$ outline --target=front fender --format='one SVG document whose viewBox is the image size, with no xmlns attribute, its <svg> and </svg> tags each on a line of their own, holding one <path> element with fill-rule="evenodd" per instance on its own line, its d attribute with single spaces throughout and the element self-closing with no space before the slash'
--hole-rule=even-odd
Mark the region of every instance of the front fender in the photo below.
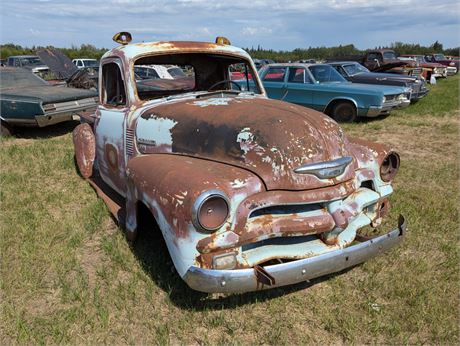
<svg viewBox="0 0 460 346">
<path fill-rule="evenodd" d="M 196 245 L 199 240 L 210 235 L 196 230 L 192 222 L 192 210 L 195 200 L 204 192 L 217 189 L 225 193 L 230 202 L 230 215 L 227 221 L 217 232 L 230 228 L 238 204 L 247 196 L 264 190 L 264 185 L 257 176 L 243 169 L 221 163 L 179 155 L 161 154 L 151 154 L 136 157 L 130 160 L 127 167 L 128 184 L 126 206 L 126 230 L 131 233 L 136 232 L 138 222 L 137 217 L 137 203 L 142 202 L 152 212 L 164 237 L 173 261 L 180 276 L 184 275 L 186 271 L 194 262 L 197 255 Z"/>
</svg>

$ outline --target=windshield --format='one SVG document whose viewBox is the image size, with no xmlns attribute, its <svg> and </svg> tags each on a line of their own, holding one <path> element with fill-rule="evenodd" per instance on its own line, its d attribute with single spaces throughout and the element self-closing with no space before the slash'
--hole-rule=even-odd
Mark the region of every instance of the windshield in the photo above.
<svg viewBox="0 0 460 346">
<path fill-rule="evenodd" d="M 169 74 L 174 78 L 176 79 L 177 78 L 186 77 L 186 75 L 184 71 L 181 68 L 177 67 L 170 67 L 168 70 Z"/>
<path fill-rule="evenodd" d="M 385 51 L 383 54 L 384 59 L 387 60 L 396 60 L 397 58 L 395 53 L 391 51 Z"/>
<path fill-rule="evenodd" d="M 99 65 L 99 61 L 95 60 L 84 60 L 84 63 L 86 67 L 98 67 Z"/>
<path fill-rule="evenodd" d="M 346 81 L 332 66 L 328 65 L 314 65 L 308 67 L 316 82 L 317 83 L 340 82 L 344 82 Z"/>
<path fill-rule="evenodd" d="M 43 65 L 39 57 L 28 57 L 24 58 L 20 58 L 21 66 L 39 65 Z"/>
<path fill-rule="evenodd" d="M 177 53 L 179 54 L 155 55 L 140 58 L 134 62 L 134 68 L 138 97 L 142 100 L 147 100 L 190 92 L 209 91 L 226 91 L 238 93 L 244 91 L 249 91 L 260 94 L 261 92 L 257 82 L 252 79 L 254 73 L 249 62 L 242 58 L 220 54 L 192 53 Z M 234 72 L 239 71 L 237 76 Z"/>
<path fill-rule="evenodd" d="M 424 63 L 426 62 L 423 56 L 415 56 L 413 57 L 418 63 L 422 64 L 420 63 Z"/>
<path fill-rule="evenodd" d="M 445 54 L 435 54 L 434 56 L 436 60 L 446 60 L 445 56 L 443 55 Z"/>
<path fill-rule="evenodd" d="M 369 70 L 365 67 L 359 64 L 350 64 L 348 65 L 344 65 L 343 67 L 349 76 L 353 76 L 358 74 L 363 73 L 369 72 Z"/>
</svg>

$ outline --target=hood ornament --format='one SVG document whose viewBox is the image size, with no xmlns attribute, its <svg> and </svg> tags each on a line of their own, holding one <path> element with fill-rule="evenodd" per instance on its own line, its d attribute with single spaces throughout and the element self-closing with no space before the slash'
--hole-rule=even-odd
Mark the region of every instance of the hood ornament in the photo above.
<svg viewBox="0 0 460 346">
<path fill-rule="evenodd" d="M 353 158 L 349 156 L 347 156 L 335 160 L 316 163 L 306 164 L 294 169 L 294 172 L 298 174 L 309 174 L 314 175 L 320 179 L 327 179 L 336 177 L 342 174 L 345 170 L 348 165 L 352 162 Z"/>
</svg>

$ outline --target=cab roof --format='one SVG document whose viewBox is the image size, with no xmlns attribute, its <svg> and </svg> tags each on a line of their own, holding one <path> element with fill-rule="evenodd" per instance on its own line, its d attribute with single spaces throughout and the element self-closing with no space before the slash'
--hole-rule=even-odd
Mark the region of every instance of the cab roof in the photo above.
<svg viewBox="0 0 460 346">
<path fill-rule="evenodd" d="M 103 55 L 102 59 L 112 56 L 118 56 L 128 60 L 135 59 L 139 57 L 147 55 L 150 53 L 157 54 L 190 53 L 211 53 L 227 55 L 239 56 L 243 58 L 250 59 L 249 54 L 240 48 L 229 45 L 205 42 L 183 41 L 160 41 L 158 42 L 151 42 L 122 45 L 110 50 Z"/>
</svg>

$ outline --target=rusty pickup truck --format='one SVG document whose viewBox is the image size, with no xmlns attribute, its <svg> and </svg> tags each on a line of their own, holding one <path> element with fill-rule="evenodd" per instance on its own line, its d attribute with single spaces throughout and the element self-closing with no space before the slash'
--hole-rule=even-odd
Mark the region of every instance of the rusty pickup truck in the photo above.
<svg viewBox="0 0 460 346">
<path fill-rule="evenodd" d="M 293 284 L 355 266 L 397 245 L 406 232 L 406 222 L 401 215 L 394 229 L 374 237 L 365 237 L 361 231 L 365 226 L 378 227 L 390 211 L 389 198 L 393 191 L 392 184 L 400 164 L 399 155 L 388 146 L 348 137 L 334 120 L 315 110 L 268 98 L 250 56 L 243 50 L 230 45 L 227 39 L 219 37 L 215 43 L 171 41 L 132 44 L 130 33 L 118 33 L 113 39 L 122 44 L 102 56 L 99 82 L 100 102 L 96 112 L 75 128 L 73 135 L 77 166 L 82 176 L 88 180 L 124 229 L 129 240 L 134 240 L 145 215 L 152 216 L 164 238 L 178 275 L 193 289 L 205 292 L 238 293 Z M 185 75 L 180 79 L 137 79 L 134 71 L 136 66 L 173 65 L 181 68 Z M 245 73 L 247 85 L 254 83 L 251 92 L 232 81 L 230 73 L 236 64 Z"/>
<path fill-rule="evenodd" d="M 327 62 L 350 61 L 356 61 L 358 62 L 372 72 L 384 72 L 402 74 L 414 76 L 420 76 L 422 73 L 422 68 L 418 66 L 415 61 L 402 61 L 397 58 L 397 54 L 391 49 L 378 49 L 367 51 L 364 55 L 350 56 L 337 57 L 326 59 Z"/>
</svg>

